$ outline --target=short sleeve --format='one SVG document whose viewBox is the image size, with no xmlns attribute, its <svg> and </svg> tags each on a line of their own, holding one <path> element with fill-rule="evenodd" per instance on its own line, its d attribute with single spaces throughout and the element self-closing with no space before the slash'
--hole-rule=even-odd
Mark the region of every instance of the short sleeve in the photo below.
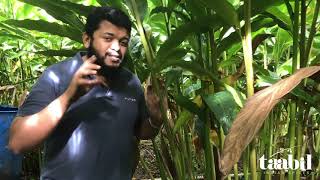
<svg viewBox="0 0 320 180">
<path fill-rule="evenodd" d="M 32 88 L 30 93 L 27 97 L 23 104 L 19 107 L 17 114 L 17 116 L 26 116 L 31 115 L 37 113 L 43 109 L 55 99 L 56 99 L 55 87 L 55 83 L 59 80 L 57 75 L 56 75 L 52 70 L 49 69 L 45 70 L 36 83 Z"/>
</svg>

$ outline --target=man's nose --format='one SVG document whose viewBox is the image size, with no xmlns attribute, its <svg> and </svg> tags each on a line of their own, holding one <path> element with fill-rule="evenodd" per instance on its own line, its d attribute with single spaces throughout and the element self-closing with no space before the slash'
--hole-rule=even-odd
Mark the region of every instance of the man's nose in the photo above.
<svg viewBox="0 0 320 180">
<path fill-rule="evenodd" d="M 111 45 L 111 49 L 118 52 L 120 49 L 120 45 L 118 41 L 116 40 L 114 40 Z"/>
</svg>

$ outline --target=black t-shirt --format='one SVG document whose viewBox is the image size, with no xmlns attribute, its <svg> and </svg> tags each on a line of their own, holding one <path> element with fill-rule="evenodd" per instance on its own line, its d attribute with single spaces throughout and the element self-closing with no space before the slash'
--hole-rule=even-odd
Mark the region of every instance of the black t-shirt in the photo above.
<svg viewBox="0 0 320 180">
<path fill-rule="evenodd" d="M 94 86 L 90 91 L 75 102 L 70 106 L 55 129 L 46 140 L 44 146 L 45 157 L 44 164 L 41 170 L 41 179 L 72 180 L 104 180 L 108 179 L 117 180 L 124 180 L 131 179 L 131 174 L 133 155 L 133 148 L 135 129 L 142 121 L 146 120 L 148 115 L 140 82 L 137 77 L 127 70 L 122 67 L 119 74 L 113 81 L 109 88 L 99 85 Z M 27 116 L 39 112 L 66 90 L 74 74 L 83 62 L 79 52 L 74 57 L 53 65 L 46 69 L 32 89 L 24 104 L 19 109 L 18 116 Z"/>
</svg>

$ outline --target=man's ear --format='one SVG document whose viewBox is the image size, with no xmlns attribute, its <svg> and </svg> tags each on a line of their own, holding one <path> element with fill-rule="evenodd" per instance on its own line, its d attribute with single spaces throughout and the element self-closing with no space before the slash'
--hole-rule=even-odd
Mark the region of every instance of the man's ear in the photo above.
<svg viewBox="0 0 320 180">
<path fill-rule="evenodd" d="M 89 48 L 91 39 L 89 35 L 85 32 L 82 34 L 82 38 L 83 44 L 85 48 Z"/>
</svg>

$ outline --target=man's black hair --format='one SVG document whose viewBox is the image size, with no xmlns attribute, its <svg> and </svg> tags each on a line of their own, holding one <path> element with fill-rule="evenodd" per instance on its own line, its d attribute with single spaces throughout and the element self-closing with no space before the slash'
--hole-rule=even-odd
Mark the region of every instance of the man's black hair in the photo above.
<svg viewBox="0 0 320 180">
<path fill-rule="evenodd" d="M 129 35 L 130 35 L 131 29 L 132 24 L 129 17 L 122 11 L 118 9 L 110 7 L 97 7 L 88 15 L 87 20 L 84 31 L 91 37 L 93 37 L 94 32 L 98 29 L 100 24 L 103 20 L 107 20 L 108 21 L 116 26 L 121 27 L 126 29 Z"/>
</svg>

